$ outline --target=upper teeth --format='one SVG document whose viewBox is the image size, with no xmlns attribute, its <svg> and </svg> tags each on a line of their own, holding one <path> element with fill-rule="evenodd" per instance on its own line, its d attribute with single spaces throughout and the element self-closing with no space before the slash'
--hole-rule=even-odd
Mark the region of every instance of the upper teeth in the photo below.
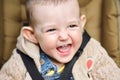
<svg viewBox="0 0 120 80">
<path fill-rule="evenodd" d="M 60 46 L 64 48 L 65 47 L 67 47 L 67 45 L 62 45 L 64 46 Z"/>
</svg>

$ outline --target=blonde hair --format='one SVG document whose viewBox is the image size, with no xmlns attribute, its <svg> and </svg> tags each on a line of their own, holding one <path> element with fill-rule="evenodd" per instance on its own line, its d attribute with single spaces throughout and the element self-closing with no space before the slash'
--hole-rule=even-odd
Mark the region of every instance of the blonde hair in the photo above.
<svg viewBox="0 0 120 80">
<path fill-rule="evenodd" d="M 63 3 L 70 1 L 72 0 L 25 0 L 26 11 L 27 15 L 27 19 L 29 24 L 33 24 L 32 21 L 31 16 L 32 12 L 31 14 L 31 9 L 33 5 L 40 4 L 41 6 L 44 5 L 52 5 L 56 6 Z M 78 1 L 79 0 L 77 0 L 77 1 Z M 78 3 L 79 5 L 79 2 Z"/>
</svg>

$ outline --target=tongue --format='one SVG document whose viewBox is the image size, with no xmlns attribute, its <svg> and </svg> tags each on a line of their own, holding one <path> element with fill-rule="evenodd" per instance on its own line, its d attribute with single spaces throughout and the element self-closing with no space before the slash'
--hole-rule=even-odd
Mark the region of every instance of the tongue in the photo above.
<svg viewBox="0 0 120 80">
<path fill-rule="evenodd" d="M 64 53 L 69 52 L 70 48 L 70 45 L 65 45 L 67 46 L 62 46 L 57 48 L 58 51 L 62 53 Z"/>
</svg>

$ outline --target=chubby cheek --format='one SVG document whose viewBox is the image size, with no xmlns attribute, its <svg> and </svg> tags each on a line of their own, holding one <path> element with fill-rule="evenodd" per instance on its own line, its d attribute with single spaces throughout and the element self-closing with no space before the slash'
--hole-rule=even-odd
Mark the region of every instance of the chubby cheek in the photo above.
<svg viewBox="0 0 120 80">
<path fill-rule="evenodd" d="M 41 39 L 39 39 L 39 43 L 41 48 L 44 52 L 48 54 L 49 52 L 50 54 L 51 50 L 55 50 L 56 48 L 56 38 L 54 37 L 55 38 L 48 37 L 44 37 Z"/>
<path fill-rule="evenodd" d="M 71 34 L 72 36 L 72 38 L 73 46 L 78 49 L 80 46 L 82 42 L 82 32 L 78 31 L 75 33 L 73 34 L 75 35 Z"/>
</svg>

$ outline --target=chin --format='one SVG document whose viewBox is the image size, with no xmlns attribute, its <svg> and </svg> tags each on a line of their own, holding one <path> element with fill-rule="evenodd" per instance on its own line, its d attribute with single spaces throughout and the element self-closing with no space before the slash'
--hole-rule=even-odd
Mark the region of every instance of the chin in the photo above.
<svg viewBox="0 0 120 80">
<path fill-rule="evenodd" d="M 63 59 L 59 60 L 59 62 L 65 64 L 71 61 L 72 59 L 73 58 L 69 58 L 67 59 Z"/>
</svg>

